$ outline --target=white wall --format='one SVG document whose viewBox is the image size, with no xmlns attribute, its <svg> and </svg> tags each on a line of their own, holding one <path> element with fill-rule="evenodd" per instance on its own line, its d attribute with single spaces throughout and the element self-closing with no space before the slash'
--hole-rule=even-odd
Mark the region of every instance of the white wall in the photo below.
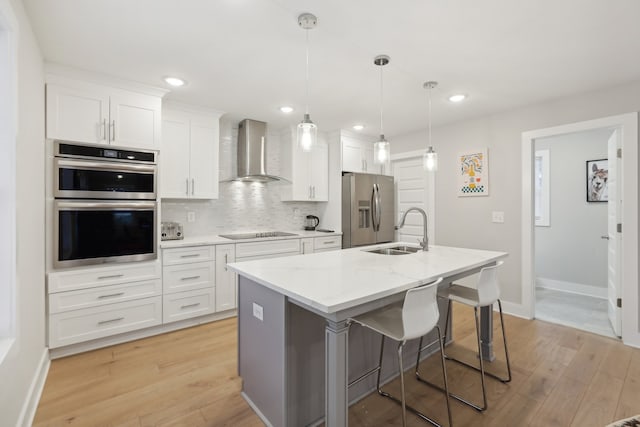
<svg viewBox="0 0 640 427">
<path fill-rule="evenodd" d="M 607 203 L 587 203 L 586 198 L 586 161 L 607 158 L 607 141 L 613 131 L 609 129 L 603 129 L 545 138 L 535 140 L 535 150 L 548 149 L 550 154 L 550 226 L 535 226 L 535 261 L 536 277 L 607 289 L 607 241 L 600 238 L 607 233 Z"/>
<path fill-rule="evenodd" d="M 9 1 L 19 24 L 18 53 L 18 128 L 16 155 L 17 204 L 16 208 L 17 226 L 16 235 L 17 239 L 16 328 L 16 339 L 9 353 L 0 366 L 0 426 L 12 426 L 21 421 L 21 412 L 29 397 L 30 388 L 39 370 L 45 351 L 45 336 L 44 213 L 44 88 L 43 59 L 20 0 L 0 0 Z"/>
<path fill-rule="evenodd" d="M 439 127 L 433 129 L 433 144 L 439 155 L 439 169 L 436 175 L 436 234 L 438 243 L 443 245 L 462 246 L 507 251 L 509 256 L 500 273 L 503 300 L 516 304 L 522 304 L 521 279 L 521 158 L 522 132 L 631 112 L 640 111 L 640 81 L 626 85 L 560 99 L 537 105 L 467 121 Z M 457 172 L 456 155 L 466 148 L 489 147 L 490 195 L 486 197 L 460 198 L 456 195 Z M 390 140 L 393 154 L 426 148 L 425 130 L 411 134 L 395 137 Z M 491 223 L 491 211 L 505 211 L 505 222 L 501 224 Z"/>
</svg>

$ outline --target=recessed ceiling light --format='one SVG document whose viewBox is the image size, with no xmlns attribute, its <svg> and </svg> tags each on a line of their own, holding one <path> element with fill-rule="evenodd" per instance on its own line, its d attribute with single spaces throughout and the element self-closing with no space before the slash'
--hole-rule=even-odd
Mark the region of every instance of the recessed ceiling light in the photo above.
<svg viewBox="0 0 640 427">
<path fill-rule="evenodd" d="M 357 131 L 360 131 L 364 129 L 364 125 L 360 124 L 355 124 L 357 125 L 353 125 L 353 129 Z"/>
<path fill-rule="evenodd" d="M 282 106 L 281 108 L 280 106 L 280 111 L 284 113 L 291 113 L 293 110 L 293 108 L 289 106 Z"/>
<path fill-rule="evenodd" d="M 186 84 L 185 80 L 175 77 L 171 77 L 169 76 L 164 78 L 164 81 L 168 84 L 175 87 L 179 87 L 184 85 Z"/>
<path fill-rule="evenodd" d="M 466 99 L 467 96 L 464 94 L 455 94 L 449 97 L 449 101 L 454 102 L 460 102 Z"/>
</svg>

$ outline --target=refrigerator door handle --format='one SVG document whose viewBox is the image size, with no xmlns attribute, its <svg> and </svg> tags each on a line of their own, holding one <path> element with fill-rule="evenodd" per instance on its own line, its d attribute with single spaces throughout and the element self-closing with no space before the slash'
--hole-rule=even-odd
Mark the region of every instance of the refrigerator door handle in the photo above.
<svg viewBox="0 0 640 427">
<path fill-rule="evenodd" d="M 381 212 L 381 204 L 379 191 L 379 187 L 377 184 L 373 184 L 373 190 L 372 201 L 373 207 L 372 211 L 373 225 L 373 229 L 376 233 L 380 228 Z"/>
<path fill-rule="evenodd" d="M 377 225 L 377 221 L 376 217 L 377 213 L 377 206 L 376 187 L 374 183 L 372 187 L 371 201 L 371 205 L 372 209 L 371 208 L 372 227 L 374 232 L 376 231 Z"/>
</svg>

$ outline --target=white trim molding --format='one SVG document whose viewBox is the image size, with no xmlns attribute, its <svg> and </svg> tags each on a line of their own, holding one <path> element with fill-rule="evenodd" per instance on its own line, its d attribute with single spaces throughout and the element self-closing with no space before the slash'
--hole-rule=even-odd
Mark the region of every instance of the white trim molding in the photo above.
<svg viewBox="0 0 640 427">
<path fill-rule="evenodd" d="M 522 246 L 521 275 L 522 305 L 527 317 L 532 318 L 534 314 L 535 297 L 534 249 L 533 180 L 532 168 L 534 152 L 534 143 L 536 139 L 552 136 L 604 128 L 620 129 L 622 137 L 622 179 L 623 183 L 622 236 L 621 270 L 622 296 L 622 340 L 626 345 L 640 347 L 640 328 L 638 263 L 638 112 L 625 114 L 531 131 L 522 133 L 522 154 L 521 158 L 522 186 L 521 214 L 522 218 Z"/>
<path fill-rule="evenodd" d="M 31 383 L 17 422 L 16 426 L 25 427 L 31 426 L 35 417 L 36 411 L 43 391 L 50 365 L 49 353 L 47 348 L 44 348 L 39 364 Z"/>
<path fill-rule="evenodd" d="M 539 277 L 535 279 L 537 288 L 553 290 L 586 296 L 607 300 L 607 288 L 559 280 Z"/>
</svg>

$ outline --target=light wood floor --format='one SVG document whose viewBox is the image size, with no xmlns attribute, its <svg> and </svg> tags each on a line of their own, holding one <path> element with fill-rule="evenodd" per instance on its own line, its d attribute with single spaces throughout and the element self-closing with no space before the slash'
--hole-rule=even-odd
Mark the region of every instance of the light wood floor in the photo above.
<svg viewBox="0 0 640 427">
<path fill-rule="evenodd" d="M 236 373 L 236 319 L 229 319 L 213 323 L 53 361 L 35 419 L 34 426 L 263 426 L 239 394 L 241 382 Z M 603 426 L 615 420 L 640 414 L 640 350 L 626 347 L 615 340 L 568 328 L 539 321 L 530 321 L 507 316 L 506 321 L 514 380 L 508 385 L 487 378 L 489 409 L 482 415 L 456 402 L 452 403 L 454 426 Z M 401 426 L 399 407 L 388 400 L 373 394 L 350 407 L 349 426 Z M 408 402 L 446 424 L 444 396 L 417 382 L 411 369 L 405 375 Z M 467 308 L 454 307 L 455 324 L 454 333 L 455 342 L 448 350 L 474 361 L 471 351 L 474 345 L 473 318 Z M 476 373 L 452 363 L 447 363 L 451 391 L 466 395 L 479 396 L 479 382 Z M 436 381 L 440 378 L 438 360 L 433 357 L 421 365 L 422 374 Z M 427 425 L 409 413 L 407 423 L 411 426 Z M 496 331 L 496 354 L 502 359 L 500 334 Z M 388 385 L 389 392 L 398 392 L 398 380 Z M 493 362 L 492 370 L 502 368 L 501 362 Z"/>
</svg>

